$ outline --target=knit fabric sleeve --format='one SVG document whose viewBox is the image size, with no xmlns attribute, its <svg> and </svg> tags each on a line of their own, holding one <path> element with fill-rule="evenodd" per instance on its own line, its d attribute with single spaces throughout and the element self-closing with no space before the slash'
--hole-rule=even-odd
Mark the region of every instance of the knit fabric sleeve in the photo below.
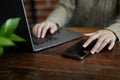
<svg viewBox="0 0 120 80">
<path fill-rule="evenodd" d="M 59 0 L 59 2 L 57 6 L 54 11 L 50 14 L 46 20 L 53 22 L 54 22 L 60 27 L 64 26 L 70 19 L 71 18 L 75 8 L 75 0 Z"/>
<path fill-rule="evenodd" d="M 115 23 L 111 24 L 111 25 L 105 29 L 108 29 L 114 32 L 118 39 L 119 42 L 120 40 L 120 0 L 118 0 L 119 2 L 118 1 L 119 7 L 118 5 L 119 9 L 118 7 L 119 12 L 119 16 L 117 18 L 114 22 Z"/>
<path fill-rule="evenodd" d="M 120 20 L 116 21 L 118 22 L 112 24 L 108 27 L 105 29 L 108 29 L 114 32 L 120 42 Z"/>
</svg>

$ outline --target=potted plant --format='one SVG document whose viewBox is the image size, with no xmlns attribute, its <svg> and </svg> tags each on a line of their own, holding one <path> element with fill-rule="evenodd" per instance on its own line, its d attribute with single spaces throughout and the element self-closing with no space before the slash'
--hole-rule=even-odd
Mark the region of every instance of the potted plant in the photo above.
<svg viewBox="0 0 120 80">
<path fill-rule="evenodd" d="M 19 42 L 24 41 L 26 40 L 22 38 L 14 33 L 14 32 L 18 25 L 20 20 L 20 18 L 11 18 L 7 20 L 0 26 L 0 56 L 3 52 L 4 54 L 4 47 L 13 46 L 15 46 L 15 43 L 13 42 Z"/>
</svg>

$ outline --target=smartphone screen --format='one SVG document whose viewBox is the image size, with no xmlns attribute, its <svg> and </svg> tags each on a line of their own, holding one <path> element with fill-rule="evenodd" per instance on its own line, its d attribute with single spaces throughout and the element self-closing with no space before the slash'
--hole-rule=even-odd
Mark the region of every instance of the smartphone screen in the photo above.
<svg viewBox="0 0 120 80">
<path fill-rule="evenodd" d="M 82 47 L 84 42 L 86 41 L 84 40 L 85 41 L 81 41 L 77 43 L 65 51 L 63 52 L 62 56 L 65 57 L 76 59 L 78 59 L 82 60 L 83 59 L 90 54 L 90 49 L 86 49 Z"/>
</svg>

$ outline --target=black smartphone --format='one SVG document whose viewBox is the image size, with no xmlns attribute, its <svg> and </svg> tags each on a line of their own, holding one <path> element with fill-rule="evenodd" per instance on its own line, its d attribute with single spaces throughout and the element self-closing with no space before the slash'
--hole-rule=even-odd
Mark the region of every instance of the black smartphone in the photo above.
<svg viewBox="0 0 120 80">
<path fill-rule="evenodd" d="M 90 54 L 90 50 L 91 50 L 90 46 L 87 48 L 83 48 L 83 45 L 86 40 L 84 39 L 82 40 L 71 47 L 62 53 L 63 58 L 64 57 L 76 59 L 82 60 Z M 94 45 L 94 44 L 93 43 L 93 45 Z"/>
<path fill-rule="evenodd" d="M 80 41 L 65 51 L 63 52 L 62 56 L 65 57 L 76 59 L 78 59 L 82 60 L 90 54 L 91 54 L 91 49 L 93 48 L 97 41 L 97 39 L 92 41 L 85 49 L 83 46 L 84 42 L 85 44 L 86 39 L 84 39 Z M 101 50 L 104 50 L 108 48 L 109 44 L 108 44 Z"/>
</svg>

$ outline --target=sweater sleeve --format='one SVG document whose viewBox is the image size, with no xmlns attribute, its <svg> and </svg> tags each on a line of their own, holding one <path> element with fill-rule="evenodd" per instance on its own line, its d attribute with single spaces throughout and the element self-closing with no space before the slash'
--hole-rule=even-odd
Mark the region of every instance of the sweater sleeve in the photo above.
<svg viewBox="0 0 120 80">
<path fill-rule="evenodd" d="M 114 32 L 120 42 L 120 19 L 118 20 L 116 20 L 118 21 L 112 24 L 108 27 L 105 29 L 108 29 Z"/>
<path fill-rule="evenodd" d="M 57 23 L 59 27 L 61 27 L 65 25 L 70 19 L 71 18 L 73 13 L 75 9 L 75 0 L 59 0 L 59 2 L 57 6 L 54 11 L 50 14 L 46 20 L 51 21 Z"/>
<path fill-rule="evenodd" d="M 117 18 L 114 22 L 115 23 L 111 24 L 111 25 L 105 29 L 108 29 L 114 32 L 119 41 L 120 41 L 120 0 L 118 0 L 119 2 L 118 3 L 119 7 L 118 5 L 119 9 L 118 7 L 119 11 L 118 10 L 119 14 Z"/>
</svg>

